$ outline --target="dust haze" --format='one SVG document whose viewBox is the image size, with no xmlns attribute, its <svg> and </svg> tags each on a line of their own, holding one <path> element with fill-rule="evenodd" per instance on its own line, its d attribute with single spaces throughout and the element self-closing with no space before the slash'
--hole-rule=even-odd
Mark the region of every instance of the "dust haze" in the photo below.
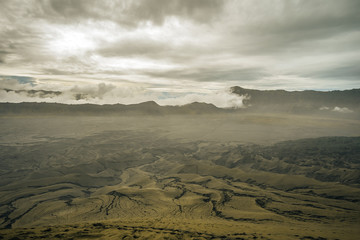
<svg viewBox="0 0 360 240">
<path fill-rule="evenodd" d="M 356 105 L 340 105 L 354 110 L 354 112 L 333 111 L 329 109 L 310 109 L 297 106 L 294 111 L 267 102 L 268 107 L 257 108 L 254 96 L 244 103 L 246 107 L 239 109 L 223 109 L 207 103 L 195 103 L 182 106 L 160 106 L 153 102 L 130 105 L 66 105 L 47 103 L 1 103 L 0 132 L 1 155 L 0 186 L 0 234 L 3 239 L 19 238 L 108 239 L 129 238 L 162 239 L 354 239 L 359 235 L 358 225 L 360 218 L 360 173 L 359 169 L 360 127 Z"/>
</svg>

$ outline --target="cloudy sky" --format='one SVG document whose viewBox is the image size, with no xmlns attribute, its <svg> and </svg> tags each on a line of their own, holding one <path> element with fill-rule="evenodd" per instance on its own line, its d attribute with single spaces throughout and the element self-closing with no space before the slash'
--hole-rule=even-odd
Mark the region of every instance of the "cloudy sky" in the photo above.
<svg viewBox="0 0 360 240">
<path fill-rule="evenodd" d="M 154 100 L 161 104 L 182 104 L 193 101 L 213 102 L 220 107 L 238 103 L 238 99 L 225 90 L 232 86 L 260 89 L 315 90 L 327 90 L 360 88 L 360 0 L 222 0 L 118 0 L 0 0 L 0 102 L 39 101 L 74 103 L 132 103 Z"/>
</svg>

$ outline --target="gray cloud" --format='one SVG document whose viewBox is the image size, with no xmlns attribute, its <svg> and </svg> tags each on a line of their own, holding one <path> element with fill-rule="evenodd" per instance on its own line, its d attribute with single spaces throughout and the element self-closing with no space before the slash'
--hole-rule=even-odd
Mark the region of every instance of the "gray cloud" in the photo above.
<svg viewBox="0 0 360 240">
<path fill-rule="evenodd" d="M 310 1 L 305 0 L 301 1 L 267 1 L 263 5 L 264 1 L 252 1 L 258 7 L 250 7 L 254 16 L 249 21 L 245 26 L 241 25 L 235 26 L 232 32 L 234 38 L 241 38 L 241 36 L 247 35 L 251 41 L 246 42 L 245 46 L 242 47 L 241 42 L 237 45 L 238 51 L 248 53 L 263 54 L 269 52 L 284 51 L 288 51 L 289 47 L 293 51 L 301 51 L 305 48 L 301 44 L 311 42 L 315 40 L 327 39 L 345 33 L 357 31 L 360 24 L 360 2 L 355 0 L 335 1 Z M 248 9 L 244 9 L 240 14 L 244 14 Z M 233 41 L 232 37 L 228 40 Z"/>
<path fill-rule="evenodd" d="M 360 41 L 360 2 L 356 0 L 243 0 L 239 1 L 197 0 L 143 0 L 139 1 L 127 0 L 1 0 L 0 5 L 0 71 L 1 75 L 26 76 L 36 79 L 48 90 L 55 82 L 81 86 L 103 82 L 108 85 L 132 87 L 136 86 L 142 89 L 164 89 L 169 92 L 200 93 L 215 91 L 233 84 L 256 88 L 313 89 L 340 89 L 360 87 L 360 75 L 358 67 L 360 52 L 358 45 Z M 114 93 L 114 88 L 103 95 L 108 96 Z M 145 91 L 135 91 L 142 95 Z M 91 96 L 90 92 L 82 96 Z"/>
<path fill-rule="evenodd" d="M 6 57 L 10 52 L 2 50 L 0 50 L 0 64 L 5 63 L 5 59 Z"/>
<path fill-rule="evenodd" d="M 153 57 L 166 54 L 169 50 L 170 52 L 172 47 L 161 41 L 157 41 L 152 39 L 140 38 L 129 38 L 127 39 L 123 39 L 118 41 L 114 43 L 108 44 L 98 49 L 98 53 L 103 56 L 107 57 L 122 56 L 135 56 L 140 55 L 149 56 Z"/>
<path fill-rule="evenodd" d="M 146 1 L 140 1 L 140 4 L 135 4 L 130 7 L 129 11 L 139 20 L 150 20 L 156 24 L 162 24 L 167 17 L 172 16 L 178 16 L 183 18 L 190 19 L 201 22 L 207 22 L 222 12 L 222 6 L 225 1 L 217 0 L 199 0 L 195 1 L 191 0 L 150 0 Z"/>
<path fill-rule="evenodd" d="M 77 86 L 74 87 L 69 91 L 75 93 L 76 99 L 77 100 L 81 99 L 94 98 L 98 98 L 102 99 L 106 93 L 108 93 L 117 87 L 115 86 L 110 84 L 100 83 L 94 88 L 93 86 L 85 87 L 82 88 Z"/>
<path fill-rule="evenodd" d="M 360 67 L 360 61 L 356 61 L 358 62 L 354 62 L 346 64 L 341 64 L 328 69 L 323 69 L 310 74 L 307 76 L 314 76 L 325 79 L 329 79 L 346 80 L 360 81 L 360 70 L 359 65 Z"/>
<path fill-rule="evenodd" d="M 202 94 L 189 92 L 184 94 L 151 92 L 140 88 L 126 87 L 119 87 L 111 84 L 101 83 L 97 84 L 77 85 L 70 87 L 62 87 L 60 91 L 42 90 L 40 86 L 30 84 L 23 82 L 21 77 L 11 76 L 0 82 L 0 96 L 1 102 L 53 102 L 71 104 L 82 104 L 86 103 L 101 104 L 114 104 L 118 103 L 125 104 L 132 104 L 147 101 L 154 100 L 161 105 L 183 105 L 195 102 L 201 102 L 210 103 L 222 108 L 234 107 L 236 108 L 243 107 L 243 97 L 232 94 L 228 91 L 219 91 L 209 94 Z"/>
<path fill-rule="evenodd" d="M 209 68 L 187 69 L 183 69 L 174 71 L 162 72 L 158 73 L 154 72 L 148 72 L 147 74 L 155 77 L 179 79 L 185 79 L 203 82 L 220 81 L 244 81 L 255 80 L 267 75 L 264 69 L 258 68 L 241 68 L 241 67 L 233 69 L 229 68 L 222 69 L 220 68 Z"/>
<path fill-rule="evenodd" d="M 95 20 L 109 20 L 130 27 L 134 27 L 143 22 L 149 21 L 156 25 L 161 25 L 167 18 L 172 16 L 184 18 L 199 22 L 207 22 L 215 17 L 221 12 L 224 2 L 220 0 L 198 0 L 194 1 L 190 0 L 140 0 L 136 1 L 122 0 L 101 0 L 44 0 L 32 3 L 37 7 L 32 8 L 32 14 L 36 17 L 49 19 L 50 21 L 70 24 L 70 23 L 82 21 L 90 19 Z"/>
</svg>

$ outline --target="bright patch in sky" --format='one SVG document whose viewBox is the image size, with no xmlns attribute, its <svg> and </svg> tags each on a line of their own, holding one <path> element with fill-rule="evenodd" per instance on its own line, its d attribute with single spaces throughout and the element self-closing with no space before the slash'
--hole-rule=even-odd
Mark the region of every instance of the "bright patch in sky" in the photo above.
<svg viewBox="0 0 360 240">
<path fill-rule="evenodd" d="M 59 57 L 67 57 L 75 55 L 75 56 L 82 55 L 91 50 L 95 49 L 96 43 L 92 38 L 91 34 L 87 34 L 86 32 L 82 32 L 79 30 L 68 28 L 64 28 L 60 27 L 52 34 L 52 38 L 48 44 L 49 51 Z"/>
</svg>

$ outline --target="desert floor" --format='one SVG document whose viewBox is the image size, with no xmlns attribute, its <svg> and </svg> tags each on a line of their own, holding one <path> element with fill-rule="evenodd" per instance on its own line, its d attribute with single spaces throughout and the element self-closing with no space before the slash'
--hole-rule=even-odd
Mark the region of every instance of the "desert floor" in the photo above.
<svg viewBox="0 0 360 240">
<path fill-rule="evenodd" d="M 360 122 L 355 119 L 333 118 L 279 114 L 249 114 L 160 116 L 76 117 L 44 116 L 1 116 L 0 122 L 0 239 L 233 239 L 357 239 L 360 234 Z"/>
</svg>

